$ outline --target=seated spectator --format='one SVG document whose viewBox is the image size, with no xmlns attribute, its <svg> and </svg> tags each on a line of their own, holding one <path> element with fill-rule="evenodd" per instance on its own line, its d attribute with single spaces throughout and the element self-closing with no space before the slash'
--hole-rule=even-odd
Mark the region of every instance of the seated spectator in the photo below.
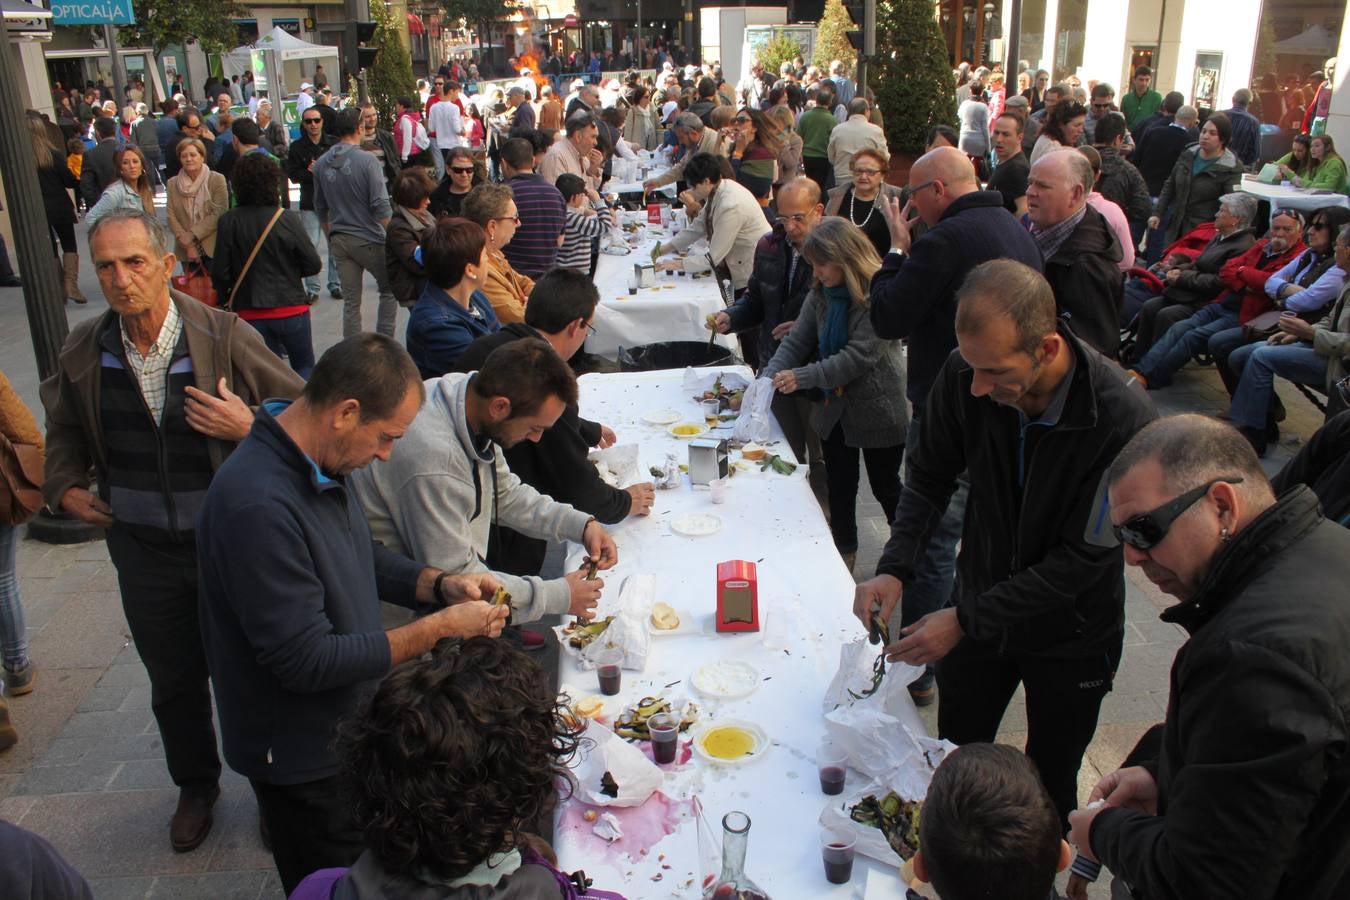
<svg viewBox="0 0 1350 900">
<path fill-rule="evenodd" d="M 466 147 L 453 147 L 445 153 L 447 177 L 433 189 L 430 198 L 429 211 L 438 220 L 462 215 L 462 204 L 472 188 L 482 181 L 476 170 L 472 151 Z"/>
<path fill-rule="evenodd" d="M 876 251 L 879 259 L 888 253 L 891 245 L 890 230 L 880 206 L 888 199 L 900 200 L 902 193 L 900 189 L 885 182 L 891 160 L 884 149 L 863 148 L 853 156 L 851 182 L 845 182 L 830 190 L 827 198 L 825 215 L 847 218 L 849 222 L 862 230 Z"/>
<path fill-rule="evenodd" d="M 535 158 L 533 145 L 528 139 L 514 137 L 504 143 L 501 150 L 500 163 L 506 184 L 510 189 L 516 205 L 519 222 L 515 234 L 503 251 L 512 268 L 526 276 L 536 278 L 556 265 L 559 248 L 558 237 L 565 223 L 564 200 L 552 181 L 546 182 L 534 172 Z"/>
<path fill-rule="evenodd" d="M 486 235 L 486 272 L 480 288 L 491 303 L 497 319 L 503 324 L 522 321 L 526 302 L 533 287 L 533 280 L 514 271 L 502 250 L 513 238 L 521 222 L 511 189 L 502 184 L 482 184 L 472 190 L 463 205 L 463 216 L 481 227 Z"/>
<path fill-rule="evenodd" d="M 912 860 L 916 877 L 932 885 L 944 900 L 1042 900 L 1053 895 L 1055 875 L 1069 866 L 1071 849 L 1062 838 L 1058 813 L 1031 759 L 1011 746 L 972 742 L 947 755 L 934 774 L 920 814 L 919 849 Z"/>
<path fill-rule="evenodd" d="M 1279 496 L 1300 484 L 1309 486 L 1318 497 L 1323 515 L 1343 526 L 1350 527 L 1350 410 L 1331 415 L 1325 423 L 1271 481 L 1274 493 Z M 1343 397 L 1338 400 L 1343 410 L 1345 402 Z"/>
<path fill-rule="evenodd" d="M 1123 255 L 1117 265 L 1122 272 L 1127 272 L 1134 266 L 1135 251 L 1130 232 L 1130 227 L 1123 210 L 1116 202 L 1105 197 L 1096 189 L 1101 177 L 1101 157 L 1096 148 L 1084 145 L 1075 149 L 1087 160 L 1092 168 L 1094 181 L 1092 190 L 1087 196 L 1087 204 L 1101 214 L 1116 237 Z"/>
<path fill-rule="evenodd" d="M 1335 384 L 1346 374 L 1346 359 L 1350 357 L 1350 293 L 1342 289 L 1333 307 L 1315 325 L 1289 312 L 1281 317 L 1278 332 L 1263 343 L 1245 345 L 1234 350 L 1228 360 L 1229 371 L 1239 377 L 1228 416 L 1253 446 L 1258 456 L 1264 455 L 1268 442 L 1279 437 L 1274 412 L 1274 377 L 1279 376 L 1294 382 L 1324 389 L 1334 397 L 1338 396 Z M 1335 243 L 1335 264 L 1330 271 L 1340 270 L 1343 283 L 1345 270 L 1350 269 L 1350 226 L 1342 226 Z M 1327 407 L 1334 412 L 1339 404 Z"/>
<path fill-rule="evenodd" d="M 719 157 L 706 153 L 696 153 L 685 167 L 685 178 L 689 185 L 689 193 L 702 204 L 701 210 L 688 226 L 669 242 L 667 249 L 674 252 L 683 252 L 701 238 L 709 239 L 709 254 L 720 277 L 730 281 L 736 292 L 745 289 L 753 265 L 755 248 L 760 238 L 771 230 L 759 203 L 746 188 L 729 178 L 724 178 Z M 683 265 L 677 261 L 664 264 L 668 266 Z"/>
<path fill-rule="evenodd" d="M 544 495 L 582 510 L 606 525 L 617 524 L 629 515 L 648 515 L 655 497 L 651 482 L 637 483 L 625 489 L 609 486 L 587 458 L 590 448 L 610 446 L 617 440 L 612 429 L 580 417 L 576 403 L 569 403 L 555 425 L 542 433 L 537 441 L 523 441 L 504 451 L 505 460 L 514 475 Z M 526 339 L 543 340 L 563 359 L 569 359 L 581 348 L 589 332 L 599 298 L 595 285 L 584 274 L 564 269 L 554 269 L 537 282 L 527 306 L 525 322 L 509 324 L 500 331 L 477 338 L 457 361 L 457 371 L 468 372 L 480 369 L 489 354 L 499 346 Z M 543 541 L 504 527 L 495 532 L 486 556 L 489 568 L 520 576 L 539 575 L 548 545 Z"/>
<path fill-rule="evenodd" d="M 1294 136 L 1291 150 L 1274 162 L 1284 180 L 1288 180 L 1292 182 L 1295 178 L 1304 179 L 1311 176 L 1315 163 L 1311 155 L 1311 137 L 1306 134 L 1299 134 Z"/>
<path fill-rule="evenodd" d="M 617 550 L 611 537 L 595 517 L 540 493 L 512 473 L 498 449 L 507 450 L 524 441 L 537 441 L 577 399 L 575 377 L 554 348 L 534 339 L 512 341 L 489 354 L 475 374 L 450 373 L 428 384 L 426 404 L 388 457 L 353 475 L 348 482 L 365 512 L 373 536 L 394 551 L 409 553 L 444 571 L 465 574 L 485 572 L 491 531 L 504 527 L 537 539 L 574 541 L 585 546 L 589 559 L 606 571 L 617 562 Z M 592 615 L 604 581 L 585 578 L 584 568 L 554 580 L 501 574 L 497 576 L 511 596 L 514 623 L 538 621 L 544 615 L 568 613 L 588 618 Z"/>
<path fill-rule="evenodd" d="M 1315 135 L 1310 139 L 1309 152 L 1312 161 L 1311 172 L 1308 176 L 1295 175 L 1289 179 L 1295 187 L 1345 193 L 1347 186 L 1347 169 L 1344 160 L 1336 153 L 1331 135 Z"/>
<path fill-rule="evenodd" d="M 1087 112 L 1082 104 L 1073 100 L 1066 99 L 1057 103 L 1050 110 L 1045 119 L 1044 124 L 1029 158 L 1033 166 L 1043 156 L 1057 149 L 1067 148 L 1071 149 L 1077 146 L 1084 130 Z"/>
<path fill-rule="evenodd" d="M 439 224 L 426 235 L 421 246 L 421 265 L 427 279 L 410 315 L 406 335 L 407 349 L 423 379 L 435 378 L 453 370 L 458 357 L 477 337 L 499 330 L 501 325 L 482 289 L 488 269 L 485 234 L 481 226 L 463 219 L 451 219 Z"/>
<path fill-rule="evenodd" d="M 1060 314 L 1069 313 L 1069 325 L 1076 335 L 1112 359 L 1120 345 L 1118 324 L 1123 281 L 1119 268 L 1122 251 L 1118 241 L 1101 214 L 1086 204 L 1094 181 L 1091 165 L 1081 154 L 1068 150 L 1049 153 L 1032 165 L 1027 197 L 1030 229 L 1044 259 L 1044 275 L 1052 288 Z"/>
<path fill-rule="evenodd" d="M 1130 372 L 1133 379 L 1150 389 L 1168 386 L 1175 374 L 1194 356 L 1205 351 L 1211 337 L 1221 332 L 1247 323 L 1269 307 L 1270 301 L 1263 286 L 1270 275 L 1298 258 L 1305 248 L 1300 236 L 1303 222 L 1302 215 L 1295 210 L 1281 209 L 1275 212 L 1266 237 L 1253 244 L 1246 252 L 1231 259 L 1221 268 L 1220 275 L 1228 291 L 1193 315 L 1170 327 Z"/>
<path fill-rule="evenodd" d="M 600 200 L 599 189 L 603 182 L 604 153 L 598 147 L 598 127 L 596 117 L 590 113 L 580 112 L 570 114 L 566 123 L 566 138 L 555 141 L 549 149 L 539 170 L 541 177 L 549 184 L 556 184 L 557 177 L 564 173 L 576 174 L 586 180 L 588 197 L 596 203 Z"/>
<path fill-rule="evenodd" d="M 432 182 L 421 167 L 408 167 L 395 178 L 391 191 L 392 217 L 386 228 L 386 268 L 391 288 L 400 305 L 407 309 L 413 307 L 421 296 L 426 278 L 419 251 L 423 240 L 437 224 L 429 210 Z"/>
<path fill-rule="evenodd" d="M 528 657 L 498 639 L 444 640 L 428 655 L 407 662 L 387 674 L 361 710 L 342 725 L 338 741 L 345 779 L 350 788 L 355 822 L 365 837 L 366 849 L 351 868 L 324 868 L 308 876 L 291 896 L 293 900 L 328 900 L 332 897 L 471 898 L 574 898 L 570 883 L 551 863 L 552 850 L 528 830 L 548 820 L 558 784 L 569 776 L 567 765 L 577 748 L 582 729 L 548 686 L 541 670 Z"/>
<path fill-rule="evenodd" d="M 1127 132 L 1123 115 L 1112 112 L 1098 120 L 1093 145 L 1101 157 L 1101 175 L 1096 188 L 1099 193 L 1119 206 L 1129 224 L 1132 245 L 1137 245 L 1142 238 L 1152 207 L 1152 196 L 1142 175 L 1134 165 L 1124 157 Z"/>
<path fill-rule="evenodd" d="M 1152 347 L 1156 339 L 1178 322 L 1189 317 L 1228 290 L 1221 275 L 1222 268 L 1231 259 L 1246 252 L 1255 241 L 1251 225 L 1257 210 L 1257 200 L 1253 195 L 1241 192 L 1224 195 L 1214 221 L 1214 235 L 1199 253 L 1191 257 L 1169 257 L 1162 266 L 1160 289 L 1156 291 L 1141 279 L 1131 279 L 1125 286 L 1126 304 L 1137 310 L 1136 338 L 1134 358 L 1141 359 Z"/>
<path fill-rule="evenodd" d="M 596 210 L 589 205 L 584 181 L 580 176 L 564 173 L 558 177 L 556 188 L 564 198 L 566 218 L 562 231 L 562 240 L 557 259 L 557 266 L 592 275 L 593 271 L 594 250 L 597 239 L 601 238 L 614 223 L 613 213 L 611 209 Z"/>
</svg>

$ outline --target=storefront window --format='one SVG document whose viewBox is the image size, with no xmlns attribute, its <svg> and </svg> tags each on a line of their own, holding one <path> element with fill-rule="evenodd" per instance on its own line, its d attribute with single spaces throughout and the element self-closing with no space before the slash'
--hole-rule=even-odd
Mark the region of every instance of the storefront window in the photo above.
<svg viewBox="0 0 1350 900">
<path fill-rule="evenodd" d="M 1087 0 L 1059 0 L 1056 27 L 1056 38 L 1053 69 L 1052 75 L 1054 82 L 1058 83 L 1077 73 L 1078 68 L 1082 66 L 1087 14 Z"/>
</svg>

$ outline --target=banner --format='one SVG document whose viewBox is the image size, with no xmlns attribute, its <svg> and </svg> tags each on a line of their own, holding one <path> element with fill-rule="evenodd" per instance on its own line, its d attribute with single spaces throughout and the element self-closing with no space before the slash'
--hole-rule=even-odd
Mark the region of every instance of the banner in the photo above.
<svg viewBox="0 0 1350 900">
<path fill-rule="evenodd" d="M 134 24 L 135 20 L 131 0 L 52 0 L 52 20 L 54 24 L 67 25 L 125 25 Z"/>
</svg>

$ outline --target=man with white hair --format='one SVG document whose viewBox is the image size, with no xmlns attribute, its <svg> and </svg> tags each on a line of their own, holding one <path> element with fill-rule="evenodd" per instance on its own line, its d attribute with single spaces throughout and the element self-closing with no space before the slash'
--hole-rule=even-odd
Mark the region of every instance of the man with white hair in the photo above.
<svg viewBox="0 0 1350 900">
<path fill-rule="evenodd" d="M 1090 162 L 1077 152 L 1067 148 L 1043 155 L 1032 167 L 1026 196 L 1032 234 L 1045 260 L 1044 274 L 1053 289 L 1059 313 L 1069 313 L 1069 323 L 1075 334 L 1112 359 L 1119 348 L 1119 311 L 1122 301 L 1123 281 L 1118 265 L 1122 257 L 1120 243 L 1102 215 L 1087 204 L 1095 179 Z"/>
<path fill-rule="evenodd" d="M 667 171 L 644 182 L 643 190 L 651 191 L 668 184 L 676 183 L 682 179 L 686 163 L 697 153 L 710 153 L 723 156 L 720 135 L 716 129 L 708 128 L 698 116 L 688 112 L 677 114 L 672 126 L 678 139 L 687 149 L 684 157 Z"/>
<path fill-rule="evenodd" d="M 841 60 L 835 59 L 830 64 L 830 79 L 835 85 L 835 94 L 838 104 L 847 107 L 856 95 L 856 86 L 852 80 L 845 75 L 845 66 Z"/>
<path fill-rule="evenodd" d="M 827 157 L 834 169 L 836 184 L 846 184 L 852 181 L 852 161 L 855 153 L 866 148 L 877 150 L 888 155 L 886 138 L 883 129 L 869 121 L 871 105 L 865 98 L 855 97 L 847 103 L 848 119 L 830 132 L 827 147 Z"/>
</svg>

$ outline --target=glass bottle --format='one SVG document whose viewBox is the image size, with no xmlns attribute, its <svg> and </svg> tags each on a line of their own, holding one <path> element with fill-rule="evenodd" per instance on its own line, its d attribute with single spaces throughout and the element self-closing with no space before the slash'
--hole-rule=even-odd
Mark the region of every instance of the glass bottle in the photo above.
<svg viewBox="0 0 1350 900">
<path fill-rule="evenodd" d="M 739 811 L 732 811 L 723 816 L 722 866 L 720 874 L 711 891 L 705 893 L 705 897 L 715 900 L 769 900 L 769 896 L 744 873 L 744 864 L 751 821 L 748 815 Z"/>
</svg>

